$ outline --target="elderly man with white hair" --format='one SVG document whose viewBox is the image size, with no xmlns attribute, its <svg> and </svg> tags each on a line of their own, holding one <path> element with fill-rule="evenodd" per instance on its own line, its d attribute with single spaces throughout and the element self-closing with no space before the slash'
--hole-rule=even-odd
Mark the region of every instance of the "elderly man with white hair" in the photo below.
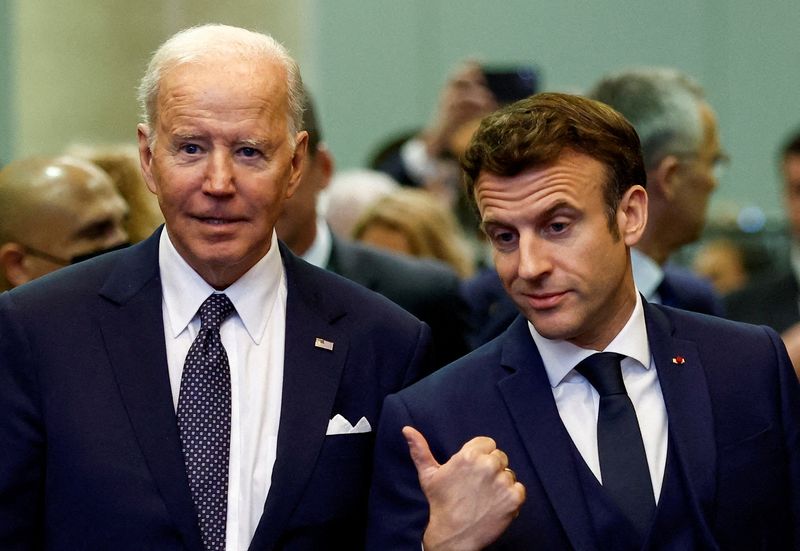
<svg viewBox="0 0 800 551">
<path fill-rule="evenodd" d="M 722 302 L 709 283 L 685 269 L 668 264 L 669 258 L 682 247 L 698 239 L 705 225 L 707 206 L 711 195 L 718 185 L 718 174 L 728 159 L 721 146 L 716 116 L 701 87 L 688 75 L 672 68 L 647 67 L 620 71 L 601 77 L 588 95 L 613 107 L 629 120 L 640 137 L 647 175 L 649 201 L 648 210 L 649 220 L 642 239 L 632 251 L 633 270 L 637 288 L 652 302 L 713 315 L 723 315 Z"/>
<path fill-rule="evenodd" d="M 125 250 L 105 255 L 0 295 L 0 547 L 7 549 L 107 549 L 122 550 L 357 549 L 363 546 L 374 429 L 385 395 L 404 387 L 428 366 L 429 327 L 378 295 L 298 259 L 276 238 L 274 227 L 285 203 L 299 185 L 307 144 L 307 133 L 301 129 L 302 89 L 297 66 L 282 47 L 267 35 L 211 24 L 179 33 L 158 48 L 139 89 L 146 119 L 138 128 L 141 165 L 148 188 L 157 195 L 166 223 L 148 239 Z"/>
</svg>

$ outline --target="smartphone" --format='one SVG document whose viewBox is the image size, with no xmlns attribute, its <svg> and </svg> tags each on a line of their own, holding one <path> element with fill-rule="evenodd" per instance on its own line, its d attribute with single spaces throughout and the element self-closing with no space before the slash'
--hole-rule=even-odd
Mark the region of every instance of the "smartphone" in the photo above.
<svg viewBox="0 0 800 551">
<path fill-rule="evenodd" d="M 499 105 L 504 105 L 522 99 L 538 92 L 539 86 L 539 72 L 532 66 L 490 66 L 482 67 L 489 90 L 493 93 Z"/>
</svg>

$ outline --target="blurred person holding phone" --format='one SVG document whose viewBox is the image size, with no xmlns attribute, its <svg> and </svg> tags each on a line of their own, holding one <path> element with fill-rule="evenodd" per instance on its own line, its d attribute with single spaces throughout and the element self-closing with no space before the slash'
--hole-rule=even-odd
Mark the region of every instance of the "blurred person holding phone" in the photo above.
<svg viewBox="0 0 800 551">
<path fill-rule="evenodd" d="M 482 64 L 472 58 L 461 63 L 450 76 L 442 89 L 437 110 L 426 127 L 405 138 L 391 144 L 375 156 L 373 167 L 389 174 L 404 185 L 427 188 L 442 195 L 452 203 L 457 191 L 459 171 L 457 158 L 465 148 L 480 119 L 501 106 L 536 93 L 538 86 L 538 75 L 533 67 L 525 66 L 496 67 Z"/>
</svg>

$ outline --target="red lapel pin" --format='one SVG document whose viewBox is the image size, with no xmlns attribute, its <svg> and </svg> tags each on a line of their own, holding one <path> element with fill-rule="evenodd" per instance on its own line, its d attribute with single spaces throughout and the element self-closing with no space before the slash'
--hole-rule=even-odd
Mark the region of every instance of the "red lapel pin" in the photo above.
<svg viewBox="0 0 800 551">
<path fill-rule="evenodd" d="M 685 361 L 684 357 L 680 356 L 676 356 L 672 358 L 672 362 L 673 364 L 682 365 L 686 362 Z"/>
</svg>

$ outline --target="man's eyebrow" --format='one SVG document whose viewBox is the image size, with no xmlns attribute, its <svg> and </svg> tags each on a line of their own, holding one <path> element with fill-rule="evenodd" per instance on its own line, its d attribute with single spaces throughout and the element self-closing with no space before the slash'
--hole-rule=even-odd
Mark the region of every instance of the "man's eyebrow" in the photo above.
<svg viewBox="0 0 800 551">
<path fill-rule="evenodd" d="M 508 225 L 496 220 L 490 219 L 488 220 L 482 220 L 479 224 L 479 229 L 485 233 L 489 227 L 504 227 Z"/>
<path fill-rule="evenodd" d="M 561 200 L 556 203 L 548 208 L 537 216 L 538 219 L 548 219 L 553 217 L 563 210 L 576 211 L 575 207 L 566 201 Z"/>
<path fill-rule="evenodd" d="M 566 211 L 575 212 L 576 208 L 568 202 L 563 200 L 560 200 L 535 216 L 534 220 L 546 220 L 552 218 L 561 212 L 559 211 Z M 489 219 L 480 221 L 479 227 L 482 231 L 486 230 L 487 226 L 497 226 L 504 227 L 508 225 L 499 220 Z"/>
<path fill-rule="evenodd" d="M 246 139 L 239 139 L 234 142 L 236 146 L 253 147 L 251 148 L 263 149 L 267 148 L 271 142 L 265 139 L 248 138 Z"/>
<path fill-rule="evenodd" d="M 193 141 L 198 141 L 204 139 L 200 134 L 192 132 L 172 132 L 169 136 L 170 141 L 174 142 Z"/>
</svg>

